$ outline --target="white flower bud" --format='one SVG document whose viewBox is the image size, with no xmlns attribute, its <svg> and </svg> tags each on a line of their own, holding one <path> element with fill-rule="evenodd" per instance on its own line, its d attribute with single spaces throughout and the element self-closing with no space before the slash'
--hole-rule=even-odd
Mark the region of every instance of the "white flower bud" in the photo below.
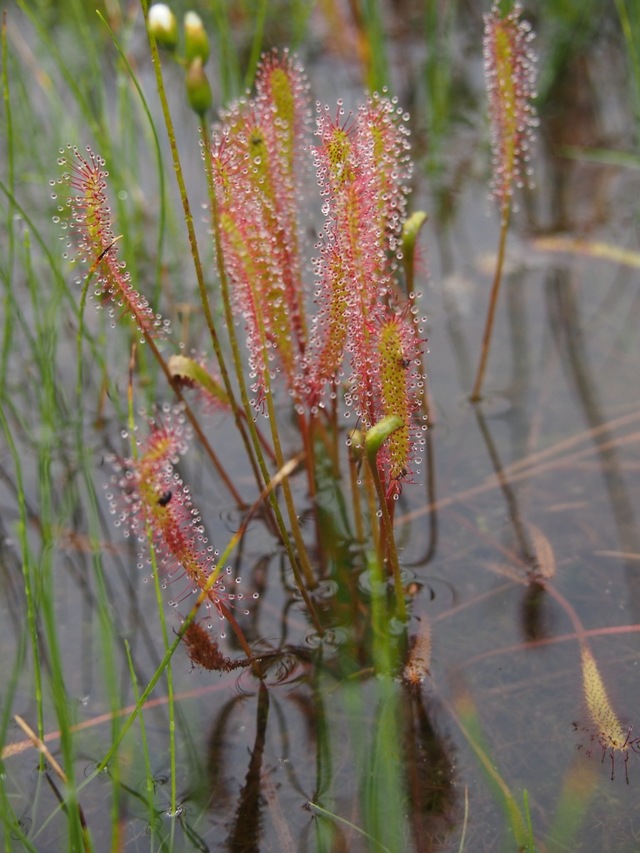
<svg viewBox="0 0 640 853">
<path fill-rule="evenodd" d="M 185 36 L 185 56 L 188 66 L 197 58 L 201 59 L 203 66 L 206 62 L 210 51 L 208 38 L 201 19 L 193 10 L 186 13 L 184 20 Z"/>
<path fill-rule="evenodd" d="M 151 6 L 148 13 L 148 29 L 159 45 L 171 51 L 175 50 L 178 42 L 178 37 L 177 20 L 170 8 L 166 4 L 158 3 Z"/>
</svg>

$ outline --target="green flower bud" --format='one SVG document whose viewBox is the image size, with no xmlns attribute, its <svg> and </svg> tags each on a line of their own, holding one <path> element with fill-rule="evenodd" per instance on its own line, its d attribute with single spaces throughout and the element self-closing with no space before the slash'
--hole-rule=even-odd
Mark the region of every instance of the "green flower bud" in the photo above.
<svg viewBox="0 0 640 853">
<path fill-rule="evenodd" d="M 367 432 L 365 438 L 365 451 L 370 462 L 373 463 L 382 445 L 392 433 L 404 426 L 404 421 L 399 415 L 387 415 L 371 427 Z"/>
<path fill-rule="evenodd" d="M 176 354 L 171 356 L 168 362 L 169 371 L 174 379 L 200 388 L 207 398 L 219 406 L 230 408 L 230 401 L 225 389 L 199 362 L 192 358 Z"/>
<path fill-rule="evenodd" d="M 427 214 L 423 211 L 416 211 L 404 221 L 402 232 L 402 244 L 404 253 L 409 252 L 413 253 L 418 235 L 423 225 L 427 219 Z"/>
<path fill-rule="evenodd" d="M 170 51 L 174 51 L 178 42 L 178 34 L 177 21 L 171 9 L 165 4 L 158 3 L 151 6 L 149 10 L 147 22 L 149 31 L 159 45 Z"/>
<path fill-rule="evenodd" d="M 203 61 L 201 57 L 196 57 L 189 65 L 186 77 L 186 84 L 188 100 L 191 107 L 202 118 L 212 104 L 212 93 L 210 85 L 203 68 Z"/>
<path fill-rule="evenodd" d="M 188 67 L 197 58 L 201 59 L 203 66 L 206 62 L 210 52 L 209 41 L 201 19 L 195 12 L 190 11 L 186 13 L 184 20 L 185 38 L 185 56 Z"/>
</svg>

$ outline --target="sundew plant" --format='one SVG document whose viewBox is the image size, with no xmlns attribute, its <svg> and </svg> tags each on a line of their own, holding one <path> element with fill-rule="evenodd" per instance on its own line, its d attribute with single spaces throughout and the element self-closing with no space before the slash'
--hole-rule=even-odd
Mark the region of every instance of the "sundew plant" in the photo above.
<svg viewBox="0 0 640 853">
<path fill-rule="evenodd" d="M 471 397 L 472 402 L 479 402 L 487 363 L 495 313 L 502 276 L 507 234 L 516 191 L 530 184 L 531 171 L 530 160 L 534 129 L 538 123 L 534 105 L 537 58 L 532 45 L 535 35 L 528 21 L 522 19 L 522 7 L 517 2 L 507 14 L 501 14 L 499 2 L 494 2 L 490 11 L 484 17 L 484 39 L 483 48 L 490 117 L 493 173 L 491 183 L 491 195 L 498 207 L 500 219 L 500 234 L 497 259 L 483 336 L 481 352 Z"/>
<path fill-rule="evenodd" d="M 317 630 L 323 630 L 313 604 L 313 591 L 322 577 L 322 541 L 311 546 L 300 527 L 301 502 L 312 501 L 318 490 L 318 458 L 350 486 L 354 537 L 362 549 L 372 548 L 379 571 L 391 578 L 397 618 L 406 620 L 406 603 L 393 529 L 394 508 L 403 488 L 419 476 L 426 418 L 423 335 L 413 293 L 408 293 L 402 274 L 403 247 L 416 239 L 404 230 L 411 172 L 406 116 L 394 98 L 373 93 L 354 111 L 317 104 L 313 124 L 308 85 L 301 64 L 286 51 L 264 55 L 256 73 L 255 92 L 222 111 L 210 132 L 205 118 L 211 94 L 203 69 L 209 47 L 198 17 L 190 12 L 185 29 L 186 78 L 189 101 L 202 119 L 202 156 L 217 267 L 215 290 L 200 289 L 214 353 L 186 354 L 172 342 L 172 330 L 135 286 L 120 259 L 109 200 L 108 166 L 98 153 L 73 147 L 61 157 L 59 215 L 68 227 L 67 251 L 84 272 L 76 280 L 116 322 L 131 322 L 158 362 L 177 401 L 161 407 L 133 427 L 131 455 L 113 458 L 114 478 L 108 497 L 117 524 L 151 551 L 164 585 L 171 581 L 176 605 L 190 595 L 200 595 L 185 630 L 204 599 L 234 630 L 248 657 L 252 654 L 231 609 L 243 593 L 226 588 L 224 562 L 206 539 L 204 519 L 175 467 L 196 432 L 238 505 L 252 514 L 261 502 L 288 555 L 295 582 Z M 234 416 L 255 476 L 256 490 L 249 510 L 200 425 L 198 410 L 219 406 Z M 315 199 L 324 222 L 307 258 L 303 236 L 304 209 L 311 201 L 309 175 L 315 171 Z M 149 33 L 173 52 L 175 22 L 166 7 L 152 7 Z M 298 425 L 299 445 L 287 448 L 280 436 L 283 420 L 293 418 Z M 296 466 L 306 470 L 306 488 L 293 491 L 289 477 Z M 210 305 L 214 301 L 224 306 L 224 324 L 213 320 Z M 192 242 L 197 270 L 202 268 Z"/>
<path fill-rule="evenodd" d="M 580 15 L 567 4 L 308 3 L 301 0 L 185 4 L 18 2 L 1 26 L 3 287 L 0 349 L 0 846 L 3 850 L 442 851 L 611 849 L 612 837 L 638 837 L 634 666 L 637 665 L 640 539 L 636 508 L 640 409 L 632 396 L 637 371 L 635 197 L 631 178 L 608 205 L 626 167 L 589 130 L 594 86 L 613 136 L 624 101 L 600 66 L 618 19 L 636 56 L 627 3 L 586 0 Z M 602 35 L 590 36 L 596 7 L 608 5 Z M 628 232 L 624 252 L 606 241 Z"/>
</svg>

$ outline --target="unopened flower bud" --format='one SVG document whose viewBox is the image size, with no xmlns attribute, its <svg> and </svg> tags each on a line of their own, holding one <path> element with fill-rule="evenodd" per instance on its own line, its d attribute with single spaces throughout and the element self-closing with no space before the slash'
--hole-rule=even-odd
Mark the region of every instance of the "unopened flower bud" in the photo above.
<svg viewBox="0 0 640 853">
<path fill-rule="evenodd" d="M 427 218 L 427 214 L 423 211 L 415 211 L 403 224 L 401 237 L 403 264 L 405 272 L 407 291 L 408 295 L 412 296 L 414 292 L 415 259 L 416 245 L 417 238 L 420 231 Z"/>
<path fill-rule="evenodd" d="M 419 232 L 427 219 L 427 214 L 423 211 L 416 211 L 405 220 L 402 230 L 402 243 L 403 253 L 409 252 L 414 253 L 415 245 Z"/>
<path fill-rule="evenodd" d="M 210 85 L 203 68 L 203 61 L 201 57 L 196 57 L 189 65 L 186 77 L 186 84 L 188 100 L 191 107 L 202 118 L 212 104 L 212 93 Z"/>
<path fill-rule="evenodd" d="M 148 13 L 148 30 L 155 39 L 158 44 L 170 51 L 175 50 L 178 42 L 178 32 L 177 21 L 171 9 L 165 4 L 158 3 L 151 6 Z"/>
<path fill-rule="evenodd" d="M 376 456 L 382 445 L 392 433 L 401 428 L 404 424 L 403 419 L 399 416 L 394 414 L 385 416 L 368 430 L 365 437 L 365 451 L 370 462 L 374 461 Z"/>
<path fill-rule="evenodd" d="M 194 60 L 200 58 L 203 66 L 206 62 L 210 51 L 208 38 L 201 19 L 195 12 L 190 11 L 186 13 L 184 20 L 185 36 L 185 57 L 188 66 L 191 66 Z"/>
</svg>

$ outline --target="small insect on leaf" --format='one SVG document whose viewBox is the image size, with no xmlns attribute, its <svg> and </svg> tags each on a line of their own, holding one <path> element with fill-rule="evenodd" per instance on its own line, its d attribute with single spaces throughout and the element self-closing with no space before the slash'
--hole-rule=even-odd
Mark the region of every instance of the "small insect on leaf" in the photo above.
<svg viewBox="0 0 640 853">
<path fill-rule="evenodd" d="M 157 500 L 158 505 L 162 507 L 166 507 L 171 500 L 173 492 L 169 490 L 163 493 Z"/>
<path fill-rule="evenodd" d="M 94 263 L 94 265 L 99 264 L 115 245 L 119 238 L 115 238 L 106 248 L 105 247 L 98 257 Z"/>
</svg>

